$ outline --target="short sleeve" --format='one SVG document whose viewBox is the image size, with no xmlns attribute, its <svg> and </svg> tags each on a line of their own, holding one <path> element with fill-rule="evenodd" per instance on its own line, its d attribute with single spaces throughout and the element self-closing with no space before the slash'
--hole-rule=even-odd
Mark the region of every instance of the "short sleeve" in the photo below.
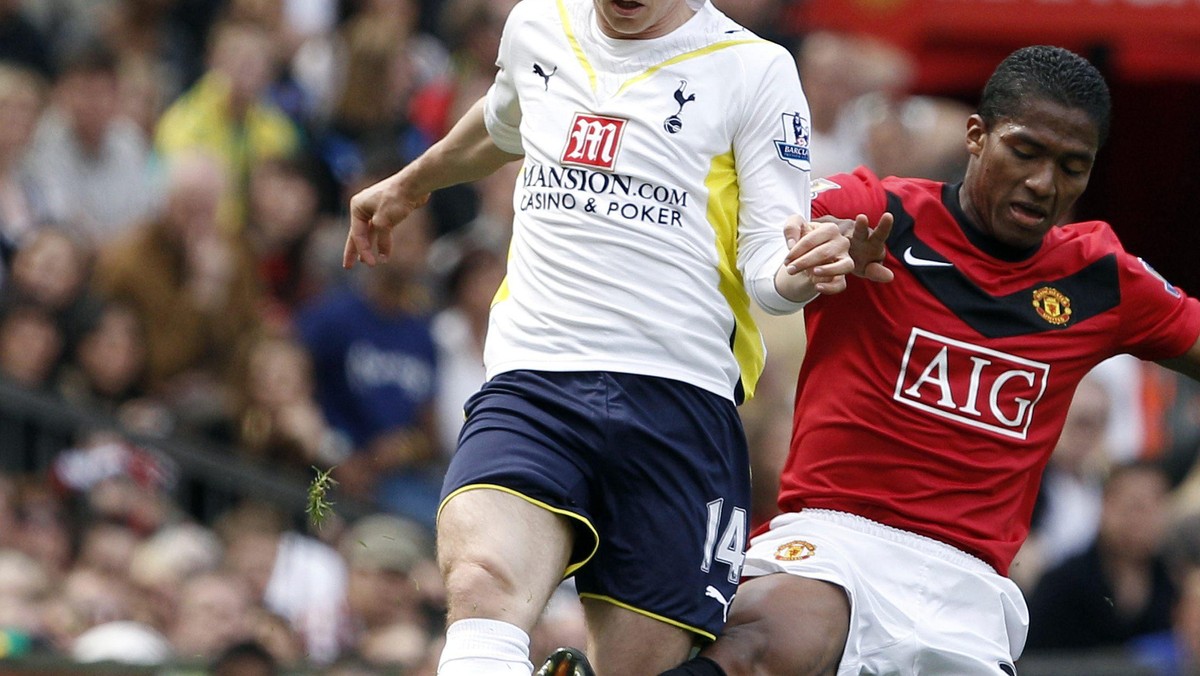
<svg viewBox="0 0 1200 676">
<path fill-rule="evenodd" d="M 865 214 L 870 222 L 877 222 L 886 209 L 887 197 L 881 181 L 871 170 L 865 167 L 860 167 L 850 174 L 837 174 L 824 178 L 815 179 L 812 184 L 813 199 L 811 216 L 815 219 L 825 216 L 853 219 L 860 214 Z"/>
<path fill-rule="evenodd" d="M 519 155 L 524 153 L 520 132 L 521 110 L 517 91 L 510 67 L 512 47 L 523 22 L 520 18 L 520 12 L 515 8 L 506 22 L 501 38 L 496 65 L 498 69 L 496 77 L 486 96 L 484 111 L 485 124 L 489 134 L 497 147 L 506 152 Z"/>
<path fill-rule="evenodd" d="M 1200 333 L 1200 302 L 1186 295 L 1183 291 L 1171 284 L 1143 259 L 1122 251 L 1119 256 L 1120 266 L 1121 301 L 1120 324 L 1124 351 L 1146 360 L 1160 360 L 1179 356 L 1192 347 Z"/>
</svg>

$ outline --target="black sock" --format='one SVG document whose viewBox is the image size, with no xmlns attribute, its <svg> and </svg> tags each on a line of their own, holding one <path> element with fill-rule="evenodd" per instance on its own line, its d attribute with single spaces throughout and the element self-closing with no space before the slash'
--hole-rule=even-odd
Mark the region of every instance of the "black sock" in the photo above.
<svg viewBox="0 0 1200 676">
<path fill-rule="evenodd" d="M 715 662 L 703 656 L 699 656 L 675 668 L 662 673 L 660 676 L 727 676 L 726 672 Z"/>
</svg>

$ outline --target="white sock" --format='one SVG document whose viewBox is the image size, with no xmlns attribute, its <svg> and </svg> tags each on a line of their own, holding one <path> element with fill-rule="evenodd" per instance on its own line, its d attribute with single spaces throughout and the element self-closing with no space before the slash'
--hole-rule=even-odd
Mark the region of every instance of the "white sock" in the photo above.
<svg viewBox="0 0 1200 676">
<path fill-rule="evenodd" d="M 437 676 L 531 676 L 534 667 L 529 659 L 530 640 L 527 633 L 513 624 L 496 620 L 472 618 L 456 621 L 448 627 L 444 647 L 441 653 Z"/>
</svg>

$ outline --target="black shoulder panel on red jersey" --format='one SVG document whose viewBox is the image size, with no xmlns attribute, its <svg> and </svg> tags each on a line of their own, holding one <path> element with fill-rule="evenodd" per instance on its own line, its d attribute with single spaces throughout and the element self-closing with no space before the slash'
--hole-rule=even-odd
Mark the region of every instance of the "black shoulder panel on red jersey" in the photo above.
<svg viewBox="0 0 1200 676">
<path fill-rule="evenodd" d="M 916 236 L 913 217 L 905 210 L 900 197 L 888 192 L 888 209 L 896 219 L 887 243 L 890 251 L 920 283 L 952 313 L 985 337 L 998 338 L 1069 329 L 1079 323 L 1116 307 L 1121 302 L 1117 259 L 1114 254 L 1105 255 L 1075 273 L 1055 279 L 1039 280 L 1016 292 L 1000 296 L 993 296 L 964 275 L 955 264 Z"/>
</svg>

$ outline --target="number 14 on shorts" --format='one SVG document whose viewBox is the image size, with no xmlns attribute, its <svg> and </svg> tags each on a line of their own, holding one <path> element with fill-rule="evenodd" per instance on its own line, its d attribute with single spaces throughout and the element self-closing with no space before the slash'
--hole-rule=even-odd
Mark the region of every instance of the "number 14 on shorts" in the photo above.
<svg viewBox="0 0 1200 676">
<path fill-rule="evenodd" d="M 728 580 L 732 583 L 738 583 L 744 562 L 747 531 L 747 511 L 740 507 L 734 507 L 728 521 L 723 528 L 721 522 L 723 511 L 724 499 L 720 498 L 707 503 L 707 519 L 703 561 L 700 569 L 706 573 L 710 571 L 714 561 L 726 564 L 728 568 Z"/>
</svg>

